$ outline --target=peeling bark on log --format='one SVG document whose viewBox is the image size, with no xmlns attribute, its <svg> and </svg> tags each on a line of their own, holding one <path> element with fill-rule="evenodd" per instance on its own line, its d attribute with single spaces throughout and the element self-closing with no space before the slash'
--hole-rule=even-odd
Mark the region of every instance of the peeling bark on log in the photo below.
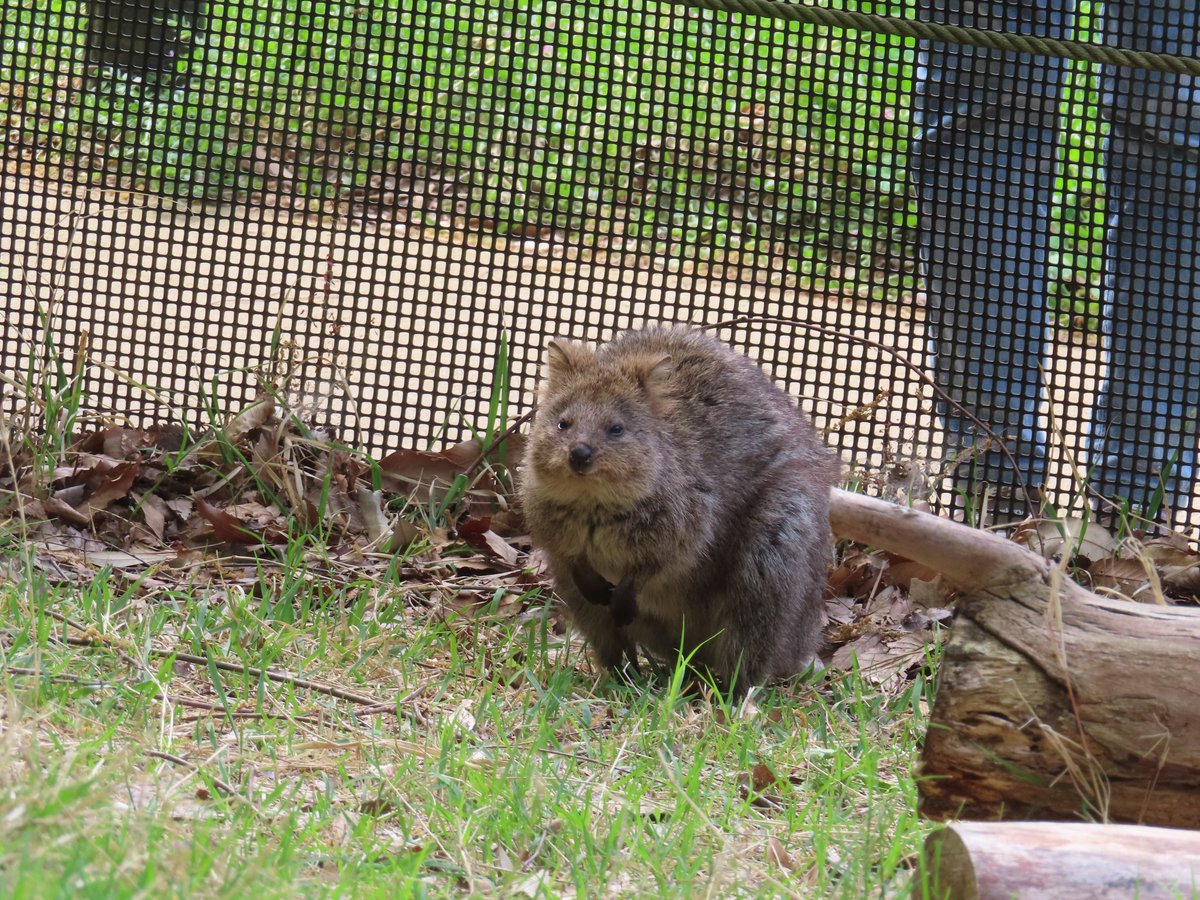
<svg viewBox="0 0 1200 900">
<path fill-rule="evenodd" d="M 938 692 L 924 749 L 919 787 L 922 814 L 929 817 L 1095 819 L 1200 829 L 1200 610 L 1146 605 L 1099 597 L 1078 586 L 1045 560 L 1002 538 L 872 498 L 835 491 L 830 508 L 834 534 L 899 553 L 936 569 L 963 592 L 941 668 Z"/>
<path fill-rule="evenodd" d="M 1141 826 L 1035 822 L 1019 823 L 958 822 L 934 833 L 926 840 L 921 879 L 926 897 L 960 900 L 1061 900 L 1124 900 L 1131 897 L 1153 900 L 1194 896 L 1200 889 L 1200 834 L 1188 831 Z"/>
</svg>

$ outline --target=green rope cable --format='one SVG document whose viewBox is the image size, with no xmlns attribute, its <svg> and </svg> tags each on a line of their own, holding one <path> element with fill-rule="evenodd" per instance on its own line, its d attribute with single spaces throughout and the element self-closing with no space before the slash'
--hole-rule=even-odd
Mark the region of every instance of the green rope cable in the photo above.
<svg viewBox="0 0 1200 900">
<path fill-rule="evenodd" d="M 1012 51 L 1103 64 L 1110 64 L 1177 74 L 1200 75 L 1200 58 L 1131 50 L 1070 39 L 1053 39 L 975 28 L 924 22 L 905 18 L 817 7 L 777 0 L 673 0 L 682 5 L 718 11 L 756 15 L 815 25 L 830 26 L 884 35 L 967 45 L 1005 51 Z"/>
</svg>

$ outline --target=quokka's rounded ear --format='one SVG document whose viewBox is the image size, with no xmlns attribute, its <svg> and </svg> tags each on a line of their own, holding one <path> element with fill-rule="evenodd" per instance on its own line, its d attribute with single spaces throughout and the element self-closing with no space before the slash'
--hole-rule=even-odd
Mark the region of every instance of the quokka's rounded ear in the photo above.
<svg viewBox="0 0 1200 900">
<path fill-rule="evenodd" d="M 569 341 L 552 340 L 548 343 L 546 359 L 547 376 L 551 381 L 565 378 L 585 367 L 594 360 L 595 353 L 591 348 L 585 345 Z"/>
<path fill-rule="evenodd" d="M 650 393 L 655 393 L 663 389 L 675 369 L 670 354 L 648 354 L 637 358 L 632 361 L 634 375 L 646 391 Z"/>
</svg>

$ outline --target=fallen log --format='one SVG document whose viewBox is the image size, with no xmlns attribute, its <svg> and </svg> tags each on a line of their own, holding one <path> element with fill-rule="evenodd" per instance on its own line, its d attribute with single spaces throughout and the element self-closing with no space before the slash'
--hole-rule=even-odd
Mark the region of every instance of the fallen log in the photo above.
<svg viewBox="0 0 1200 900">
<path fill-rule="evenodd" d="M 918 781 L 921 814 L 931 818 L 1014 819 L 1086 819 L 1200 828 L 1200 610 L 1135 603 L 1093 595 L 1067 578 L 1061 568 L 998 536 L 872 498 L 834 490 L 830 519 L 836 535 L 900 554 L 934 568 L 961 591 L 951 638 L 946 646 Z"/>
<path fill-rule="evenodd" d="M 1145 826 L 1042 822 L 999 823 L 957 822 L 930 835 L 925 844 L 919 881 L 924 896 L 960 900 L 1006 900 L 1015 896 L 1025 900 L 1057 900 L 1068 897 L 1078 900 L 1124 899 L 1132 897 L 1151 900 L 1194 896 L 1200 888 L 1200 833 Z"/>
</svg>

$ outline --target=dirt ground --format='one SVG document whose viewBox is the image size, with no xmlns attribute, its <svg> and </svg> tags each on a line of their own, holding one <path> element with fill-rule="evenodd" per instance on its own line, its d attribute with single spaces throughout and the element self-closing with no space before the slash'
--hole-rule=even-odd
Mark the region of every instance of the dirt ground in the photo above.
<svg viewBox="0 0 1200 900">
<path fill-rule="evenodd" d="M 307 415 L 335 424 L 342 436 L 377 451 L 439 442 L 484 424 L 503 331 L 511 337 L 512 408 L 526 409 L 541 349 L 551 335 L 594 339 L 648 321 L 719 322 L 746 315 L 779 317 L 792 324 L 745 324 L 722 333 L 764 364 L 798 396 L 848 462 L 877 468 L 896 459 L 936 464 L 940 435 L 928 394 L 904 363 L 920 366 L 924 358 L 921 302 L 896 307 L 865 300 L 809 296 L 790 287 L 699 275 L 677 266 L 570 258 L 572 251 L 543 245 L 484 246 L 471 235 L 434 240 L 411 233 L 376 233 L 337 222 L 299 222 L 248 206 L 201 212 L 159 201 L 92 190 L 67 190 L 6 175 L 0 211 L 0 368 L 25 374 L 38 353 L 46 313 L 57 345 L 69 362 L 86 351 L 85 389 L 96 414 L 206 422 L 205 409 L 233 410 L 253 396 L 259 379 L 285 377 L 290 399 Z M 1057 344 L 1050 365 L 1052 422 L 1086 421 L 1099 378 L 1096 346 Z M 1076 455 L 1079 442 L 1068 425 L 1064 453 Z M 1055 472 L 1060 488 L 1071 482 L 1060 460 Z"/>
</svg>

